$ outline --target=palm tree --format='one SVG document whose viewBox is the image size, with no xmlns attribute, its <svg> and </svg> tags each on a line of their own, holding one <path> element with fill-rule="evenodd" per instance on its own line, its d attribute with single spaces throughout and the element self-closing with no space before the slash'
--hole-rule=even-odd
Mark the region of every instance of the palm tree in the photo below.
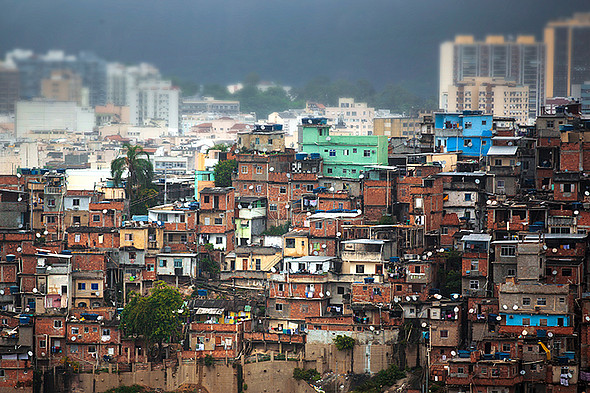
<svg viewBox="0 0 590 393">
<path fill-rule="evenodd" d="M 126 150 L 126 155 L 114 159 L 111 164 L 111 174 L 114 180 L 115 186 L 120 186 L 123 182 L 123 176 L 126 172 L 127 176 L 125 180 L 125 186 L 127 197 L 130 202 L 130 207 L 142 201 L 138 200 L 146 195 L 146 190 L 153 190 L 153 167 L 148 154 L 140 145 L 131 145 L 125 142 L 124 147 Z"/>
</svg>

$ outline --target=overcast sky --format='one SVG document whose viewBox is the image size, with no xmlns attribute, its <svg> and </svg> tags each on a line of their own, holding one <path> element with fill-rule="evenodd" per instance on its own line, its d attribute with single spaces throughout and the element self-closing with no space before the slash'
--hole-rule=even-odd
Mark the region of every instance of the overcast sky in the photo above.
<svg viewBox="0 0 590 393">
<path fill-rule="evenodd" d="M 0 49 L 2 53 L 17 47 L 45 51 L 49 49 L 62 49 L 72 53 L 88 49 L 109 60 L 130 63 L 145 61 L 156 64 L 166 75 L 174 74 L 202 83 L 229 83 L 237 81 L 250 72 L 257 72 L 264 80 L 275 80 L 284 84 L 299 85 L 317 75 L 355 80 L 365 77 L 378 87 L 384 83 L 403 83 L 418 90 L 423 94 L 436 94 L 438 74 L 438 47 L 441 41 L 451 39 L 457 34 L 473 34 L 479 37 L 489 34 L 533 34 L 542 40 L 542 31 L 547 21 L 582 11 L 590 11 L 590 0 L 358 0 L 81 0 L 0 0 Z"/>
</svg>

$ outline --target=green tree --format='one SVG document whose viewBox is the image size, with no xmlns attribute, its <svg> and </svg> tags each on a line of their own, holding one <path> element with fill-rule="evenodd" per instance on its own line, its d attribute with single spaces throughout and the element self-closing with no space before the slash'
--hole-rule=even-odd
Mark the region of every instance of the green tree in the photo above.
<svg viewBox="0 0 590 393">
<path fill-rule="evenodd" d="M 228 146 L 227 144 L 223 143 L 220 143 L 216 144 L 207 150 L 207 151 L 214 150 L 219 150 L 222 152 L 227 152 L 229 147 Z"/>
<path fill-rule="evenodd" d="M 351 364 L 350 369 L 351 373 L 354 373 L 354 347 L 357 341 L 352 337 L 344 335 L 337 335 L 333 340 L 335 345 L 338 350 L 343 351 L 349 351 L 350 356 L 351 360 Z"/>
<path fill-rule="evenodd" d="M 219 161 L 216 165 L 214 169 L 215 185 L 217 187 L 232 187 L 232 174 L 236 171 L 237 167 L 237 163 L 235 159 L 231 160 Z"/>
<path fill-rule="evenodd" d="M 178 338 L 180 334 L 182 326 L 181 316 L 183 305 L 183 298 L 178 289 L 167 285 L 163 282 L 159 281 L 154 286 L 149 296 L 145 297 L 137 294 L 133 294 L 129 302 L 125 307 L 121 315 L 121 321 L 120 325 L 125 335 L 133 337 L 143 337 L 150 351 L 149 353 L 153 355 L 156 344 L 158 349 L 156 358 L 160 359 L 162 354 L 162 346 L 164 342 L 171 342 Z"/>
<path fill-rule="evenodd" d="M 149 158 L 149 154 L 143 150 L 142 146 L 127 143 L 123 145 L 126 150 L 126 155 L 114 159 L 111 163 L 111 175 L 116 186 L 120 186 L 124 183 L 127 196 L 130 202 L 130 209 L 132 214 L 145 213 L 147 210 L 142 203 L 154 197 L 154 192 L 149 190 L 154 190 L 153 179 L 153 167 Z M 124 182 L 122 176 L 126 175 Z"/>
</svg>

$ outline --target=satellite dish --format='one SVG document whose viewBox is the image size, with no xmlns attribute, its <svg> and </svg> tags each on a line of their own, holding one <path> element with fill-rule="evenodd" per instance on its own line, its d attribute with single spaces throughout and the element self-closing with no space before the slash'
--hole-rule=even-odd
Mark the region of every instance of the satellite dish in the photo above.
<svg viewBox="0 0 590 393">
<path fill-rule="evenodd" d="M 27 353 L 29 357 L 33 356 L 33 352 L 32 351 L 28 351 Z"/>
<path fill-rule="evenodd" d="M 358 214 L 362 214 L 362 210 L 358 209 L 357 212 Z"/>
<path fill-rule="evenodd" d="M 470 141 L 468 144 L 468 147 L 472 147 L 473 145 L 472 141 L 471 143 Z"/>
<path fill-rule="evenodd" d="M 273 267 L 270 269 L 272 273 L 275 273 L 276 271 L 277 270 Z"/>
<path fill-rule="evenodd" d="M 33 288 L 32 292 L 33 290 L 33 293 L 38 293 L 38 289 L 37 288 Z"/>
<path fill-rule="evenodd" d="M 503 306 L 502 306 L 504 310 L 507 310 L 508 308 L 508 306 L 504 304 Z"/>
<path fill-rule="evenodd" d="M 456 313 L 459 312 L 459 308 L 457 307 L 455 307 L 453 311 Z"/>
<path fill-rule="evenodd" d="M 17 176 L 16 174 L 17 178 L 21 178 L 22 177 L 21 173 L 17 173 Z"/>
<path fill-rule="evenodd" d="M 331 141 L 331 137 L 329 135 L 327 138 L 326 136 L 326 141 Z"/>
<path fill-rule="evenodd" d="M 525 375 L 526 373 L 526 371 L 525 370 L 521 370 L 520 373 L 521 375 Z"/>
<path fill-rule="evenodd" d="M 510 140 L 508 143 L 508 146 L 512 146 L 513 144 L 512 140 L 511 142 Z"/>
<path fill-rule="evenodd" d="M 586 315 L 588 316 L 585 316 L 585 320 L 588 321 L 590 321 L 590 316 Z"/>
<path fill-rule="evenodd" d="M 551 332 L 549 332 L 547 333 L 548 337 L 553 337 L 553 333 Z"/>
<path fill-rule="evenodd" d="M 475 183 L 478 184 L 480 184 L 480 180 L 479 179 L 475 179 Z"/>
<path fill-rule="evenodd" d="M 428 327 L 427 326 L 427 323 L 426 322 L 422 322 L 421 326 L 424 328 Z"/>
<path fill-rule="evenodd" d="M 319 297 L 324 297 L 324 295 L 321 291 L 319 294 Z"/>
<path fill-rule="evenodd" d="M 72 336 L 71 339 L 71 341 L 76 341 L 77 337 L 76 336 Z"/>
<path fill-rule="evenodd" d="M 51 269 L 52 271 L 52 266 L 48 265 L 50 266 L 47 266 L 46 270 L 50 271 Z"/>
<path fill-rule="evenodd" d="M 588 191 L 585 191 L 585 195 L 588 196 L 590 196 L 590 191 L 586 190 Z"/>
<path fill-rule="evenodd" d="M 453 357 L 457 355 L 457 354 L 454 350 L 450 352 L 452 353 L 451 354 Z"/>
<path fill-rule="evenodd" d="M 308 119 L 308 124 L 312 124 L 314 122 L 310 119 Z"/>
<path fill-rule="evenodd" d="M 442 299 L 442 295 L 438 294 L 435 294 L 435 298 L 439 300 Z"/>
<path fill-rule="evenodd" d="M 21 202 L 22 201 L 22 197 L 20 195 L 17 200 L 19 201 L 17 202 Z"/>
<path fill-rule="evenodd" d="M 329 191 L 332 192 L 336 191 L 335 190 L 334 187 L 330 187 Z"/>
<path fill-rule="evenodd" d="M 251 190 L 255 187 L 252 185 L 250 185 L 249 188 Z"/>
<path fill-rule="evenodd" d="M 17 252 L 21 252 L 22 250 L 23 249 L 19 246 L 17 249 Z"/>
<path fill-rule="evenodd" d="M 497 316 L 496 319 L 496 320 L 501 321 L 502 317 L 501 316 Z"/>
<path fill-rule="evenodd" d="M 428 251 L 427 254 L 428 257 L 430 257 L 434 254 L 430 251 Z"/>
<path fill-rule="evenodd" d="M 374 326 L 371 326 L 369 327 L 371 331 L 374 331 L 375 330 Z"/>
<path fill-rule="evenodd" d="M 238 204 L 238 209 L 242 209 L 242 205 L 240 204 Z"/>
<path fill-rule="evenodd" d="M 395 298 L 394 296 L 394 302 L 397 303 L 400 301 L 400 298 L 396 296 Z"/>
<path fill-rule="evenodd" d="M 521 166 L 521 162 L 519 160 L 517 163 L 516 161 L 516 166 Z"/>
<path fill-rule="evenodd" d="M 453 294 L 453 298 L 456 299 L 460 298 L 459 297 L 459 294 Z"/>
<path fill-rule="evenodd" d="M 330 291 L 326 291 L 326 296 L 330 296 L 331 295 Z"/>
<path fill-rule="evenodd" d="M 406 301 L 410 302 L 409 301 L 412 299 L 408 296 L 406 296 Z"/>
<path fill-rule="evenodd" d="M 337 232 L 336 235 L 338 237 L 340 237 L 342 235 L 341 232 Z"/>
<path fill-rule="evenodd" d="M 311 212 L 307 212 L 306 216 L 307 214 L 307 216 L 311 216 Z"/>
<path fill-rule="evenodd" d="M 469 308 L 469 313 L 473 314 L 474 312 L 475 314 L 475 309 L 471 308 L 470 310 Z"/>
<path fill-rule="evenodd" d="M 573 215 L 579 215 L 579 211 L 577 210 L 576 209 L 573 213 L 575 214 Z"/>
<path fill-rule="evenodd" d="M 290 207 L 289 203 L 288 205 L 287 203 L 285 206 L 286 209 L 289 209 Z"/>
<path fill-rule="evenodd" d="M 548 248 L 547 245 L 543 245 L 542 249 L 543 248 L 545 250 L 549 249 Z"/>
<path fill-rule="evenodd" d="M 528 336 L 528 332 L 525 330 L 523 330 L 522 333 L 522 335 L 526 336 L 527 334 Z"/>
<path fill-rule="evenodd" d="M 288 172 L 286 175 L 287 178 L 290 178 L 291 176 L 290 172 L 289 174 Z"/>
<path fill-rule="evenodd" d="M 45 357 L 46 355 L 46 353 L 45 352 L 41 352 L 41 356 Z"/>
<path fill-rule="evenodd" d="M 514 304 L 516 305 L 513 305 L 513 310 L 517 310 L 519 308 L 518 305 Z"/>
<path fill-rule="evenodd" d="M 41 234 L 40 233 L 36 233 L 36 237 L 39 238 L 41 237 Z"/>
<path fill-rule="evenodd" d="M 105 214 L 107 214 L 108 210 L 107 209 L 103 209 L 102 213 Z"/>
<path fill-rule="evenodd" d="M 327 248 L 327 245 L 326 244 L 322 244 L 322 248 L 325 248 L 323 249 Z"/>
<path fill-rule="evenodd" d="M 557 251 L 557 248 L 553 248 L 552 251 L 553 253 L 557 253 L 558 249 Z M 556 274 L 558 273 L 553 273 Z"/>
<path fill-rule="evenodd" d="M 49 233 L 46 229 L 43 233 L 44 235 L 48 235 Z"/>
<path fill-rule="evenodd" d="M 274 171 L 274 167 L 269 167 L 269 171 L 272 172 Z"/>
<path fill-rule="evenodd" d="M 412 300 L 416 301 L 418 298 L 416 295 L 412 295 Z"/>
<path fill-rule="evenodd" d="M 557 275 L 558 272 L 555 270 L 553 270 L 552 273 L 552 275 Z"/>
</svg>

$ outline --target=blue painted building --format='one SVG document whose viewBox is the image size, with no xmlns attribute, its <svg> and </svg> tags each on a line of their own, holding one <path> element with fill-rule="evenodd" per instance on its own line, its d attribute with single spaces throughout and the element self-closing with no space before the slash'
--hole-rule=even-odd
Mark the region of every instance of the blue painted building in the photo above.
<svg viewBox="0 0 590 393">
<path fill-rule="evenodd" d="M 468 157 L 485 157 L 491 145 L 492 130 L 493 124 L 493 115 L 485 115 L 480 111 L 465 111 L 458 113 L 435 113 L 435 147 L 437 152 L 462 152 L 462 155 Z"/>
<path fill-rule="evenodd" d="M 506 319 L 506 326 L 520 326 L 527 327 L 525 326 L 564 327 L 572 326 L 570 316 L 566 314 L 557 315 L 551 314 L 540 314 L 510 313 L 500 313 Z"/>
</svg>

